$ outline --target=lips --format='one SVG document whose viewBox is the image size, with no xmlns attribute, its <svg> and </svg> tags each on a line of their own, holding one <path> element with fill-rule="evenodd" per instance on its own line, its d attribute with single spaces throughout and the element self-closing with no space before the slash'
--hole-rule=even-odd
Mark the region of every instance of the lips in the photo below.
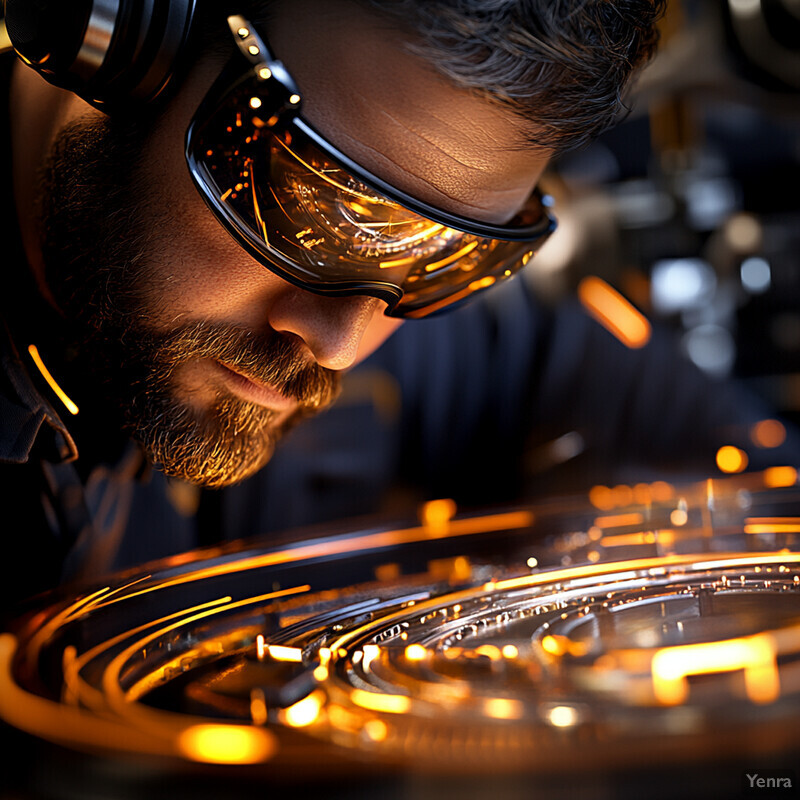
<svg viewBox="0 0 800 800">
<path fill-rule="evenodd" d="M 276 411 L 284 411 L 292 409 L 298 405 L 296 400 L 281 393 L 277 388 L 247 376 L 233 368 L 220 362 L 214 362 L 219 369 L 222 379 L 231 391 L 243 400 L 270 408 Z"/>
</svg>

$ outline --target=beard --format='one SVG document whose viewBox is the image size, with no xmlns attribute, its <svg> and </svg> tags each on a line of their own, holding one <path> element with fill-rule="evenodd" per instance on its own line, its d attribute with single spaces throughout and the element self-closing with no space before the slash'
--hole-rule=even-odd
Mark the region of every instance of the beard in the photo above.
<svg viewBox="0 0 800 800">
<path fill-rule="evenodd" d="M 113 409 L 112 419 L 143 448 L 150 460 L 166 474 L 205 487 L 217 488 L 238 482 L 265 466 L 281 436 L 297 422 L 332 403 L 338 392 L 339 374 L 315 363 L 299 339 L 269 330 L 252 330 L 230 324 L 199 321 L 183 324 L 165 332 L 148 327 L 158 301 L 148 297 L 146 288 L 154 267 L 149 257 L 154 223 L 145 216 L 141 199 L 149 196 L 140 178 L 140 160 L 146 138 L 147 120 L 117 117 L 73 124 L 60 132 L 41 177 L 39 219 L 46 284 L 69 326 L 70 362 L 83 383 L 88 380 L 97 391 L 95 406 Z M 199 407 L 177 391 L 176 372 L 181 365 L 200 360 L 216 360 L 297 400 L 297 410 L 277 421 L 277 412 L 238 397 L 223 387 L 212 390 L 212 399 Z"/>
</svg>

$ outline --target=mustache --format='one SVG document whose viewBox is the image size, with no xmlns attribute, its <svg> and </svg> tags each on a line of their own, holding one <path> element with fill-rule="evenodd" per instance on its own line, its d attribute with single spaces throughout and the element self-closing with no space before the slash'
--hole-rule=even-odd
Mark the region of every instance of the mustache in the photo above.
<svg viewBox="0 0 800 800">
<path fill-rule="evenodd" d="M 256 381 L 268 384 L 286 396 L 295 399 L 303 409 L 311 410 L 330 404 L 340 392 L 340 372 L 321 366 L 315 361 L 299 338 L 272 331 L 256 331 L 231 324 L 199 322 L 156 337 L 154 352 L 158 353 L 156 368 L 166 376 L 179 365 L 193 359 L 214 359 Z"/>
</svg>

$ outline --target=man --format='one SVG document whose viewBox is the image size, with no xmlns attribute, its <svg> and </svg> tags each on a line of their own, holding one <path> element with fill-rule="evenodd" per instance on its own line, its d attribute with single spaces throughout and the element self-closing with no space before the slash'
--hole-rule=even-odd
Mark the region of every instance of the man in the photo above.
<svg viewBox="0 0 800 800">
<path fill-rule="evenodd" d="M 238 195 L 256 191 L 255 161 L 238 165 L 241 181 L 205 201 L 187 170 L 183 137 L 226 62 L 259 31 L 297 84 L 303 116 L 328 144 L 410 201 L 494 229 L 513 224 L 553 155 L 602 131 L 619 111 L 621 90 L 652 50 L 658 3 L 428 3 L 295 0 L 256 5 L 233 32 L 211 3 L 200 23 L 205 43 L 167 101 L 147 107 L 120 107 L 105 115 L 18 64 L 11 81 L 11 136 L 16 204 L 26 267 L 15 269 L 4 312 L 11 335 L 4 354 L 3 489 L 6 506 L 21 509 L 21 520 L 7 534 L 18 584 L 6 583 L 18 597 L 52 585 L 65 576 L 89 578 L 109 569 L 209 542 L 378 508 L 389 487 L 414 486 L 417 496 L 462 495 L 473 502 L 505 500 L 516 485 L 526 437 L 553 438 L 600 417 L 608 422 L 599 442 L 639 460 L 677 457 L 690 442 L 711 468 L 717 423 L 744 423 L 759 412 L 709 402 L 702 379 L 690 371 L 678 390 L 648 381 L 673 357 L 657 343 L 645 354 L 629 352 L 573 308 L 549 321 L 520 280 L 453 315 L 411 323 L 370 362 L 390 377 L 389 408 L 400 386 L 402 410 L 388 427 L 375 412 L 378 402 L 321 417 L 312 444 L 300 428 L 265 471 L 281 433 L 334 402 L 343 373 L 378 349 L 402 321 L 386 314 L 394 300 L 374 288 L 342 296 L 311 291 L 300 278 L 257 256 L 277 238 L 266 223 L 258 245 L 225 216 Z M 364 241 L 366 226 L 398 224 L 372 217 L 351 197 L 357 182 L 335 187 L 334 207 L 351 215 L 353 241 Z M 291 225 L 308 209 L 308 175 L 293 187 Z M 293 141 L 283 138 L 290 162 L 282 177 L 311 168 Z M 215 149 L 196 148 L 211 182 Z M 68 395 L 61 401 L 42 378 L 47 372 Z M 390 263 L 398 238 L 368 240 L 388 243 L 382 265 Z M 262 224 L 258 204 L 248 200 L 248 210 Z M 81 410 L 73 418 L 64 410 L 72 401 Z M 363 202 L 384 206 L 368 190 Z M 362 482 L 343 487 L 354 470 Z M 310 228 L 295 233 L 306 245 Z"/>
</svg>

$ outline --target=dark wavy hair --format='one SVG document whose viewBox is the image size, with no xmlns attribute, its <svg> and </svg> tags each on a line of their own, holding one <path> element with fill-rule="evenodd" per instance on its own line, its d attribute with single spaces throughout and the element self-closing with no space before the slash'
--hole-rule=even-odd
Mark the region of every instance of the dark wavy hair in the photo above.
<svg viewBox="0 0 800 800">
<path fill-rule="evenodd" d="M 510 109 L 529 123 L 526 128 L 528 143 L 561 151 L 582 146 L 618 121 L 628 111 L 623 97 L 634 71 L 652 57 L 659 37 L 656 24 L 664 12 L 666 0 L 367 0 L 369 6 L 394 17 L 415 36 L 409 48 L 458 85 L 476 92 Z"/>
</svg>

